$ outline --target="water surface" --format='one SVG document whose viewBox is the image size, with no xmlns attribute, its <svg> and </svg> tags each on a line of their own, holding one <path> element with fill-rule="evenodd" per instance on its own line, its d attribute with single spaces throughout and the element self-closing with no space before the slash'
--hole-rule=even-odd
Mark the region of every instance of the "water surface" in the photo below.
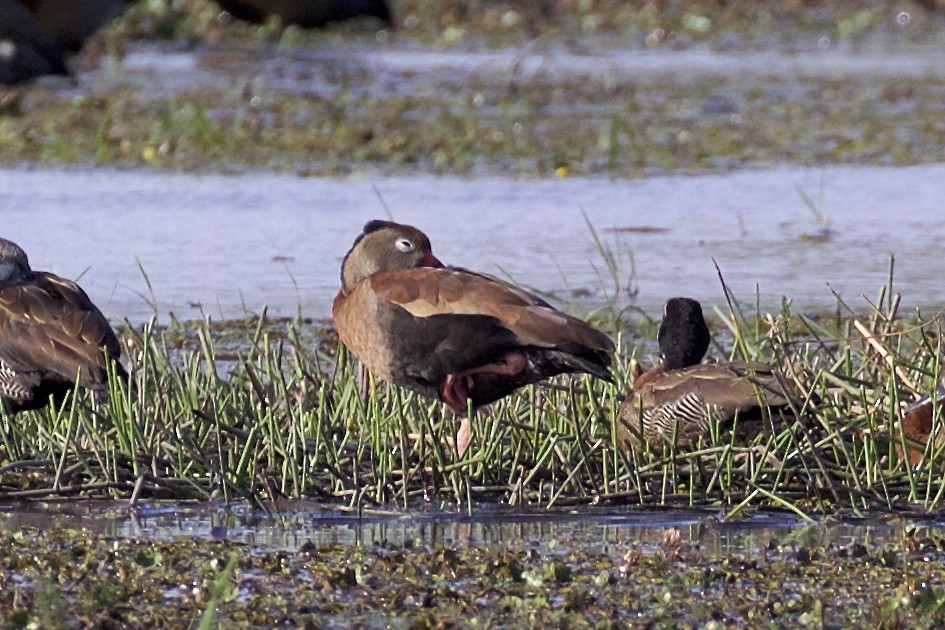
<svg viewBox="0 0 945 630">
<path fill-rule="evenodd" d="M 304 545 L 389 546 L 421 545 L 490 546 L 537 549 L 543 553 L 620 553 L 635 544 L 657 549 L 667 529 L 678 529 L 682 541 L 709 555 L 760 552 L 772 543 L 802 546 L 846 546 L 855 541 L 895 540 L 908 527 L 922 527 L 925 535 L 943 535 L 940 521 L 876 518 L 806 524 L 788 511 L 761 511 L 741 520 L 725 521 L 721 511 L 679 508 L 644 509 L 638 508 L 520 509 L 497 505 L 478 506 L 471 514 L 420 509 L 408 513 L 342 512 L 302 501 L 285 504 L 280 514 L 266 514 L 236 505 L 228 509 L 217 503 L 154 503 L 130 509 L 123 502 L 81 501 L 57 505 L 19 504 L 0 506 L 0 531 L 14 531 L 25 527 L 43 529 L 55 527 L 90 530 L 106 536 L 122 538 L 168 540 L 179 537 L 232 541 L 262 550 L 297 550 Z"/>
<path fill-rule="evenodd" d="M 252 172 L 239 175 L 192 175 L 133 171 L 26 169 L 0 170 L 0 234 L 23 245 L 34 267 L 78 279 L 110 318 L 142 322 L 156 311 L 161 315 L 233 317 L 268 306 L 277 315 L 327 316 L 337 287 L 340 260 L 367 219 L 391 217 L 426 230 L 441 261 L 511 277 L 517 282 L 559 295 L 585 309 L 617 290 L 588 228 L 587 220 L 619 257 L 622 293 L 630 283 L 635 303 L 655 315 L 666 297 L 689 294 L 712 306 L 724 303 L 713 259 L 738 298 L 753 304 L 757 289 L 763 308 L 776 308 L 781 296 L 789 296 L 801 310 L 833 307 L 836 293 L 855 306 L 866 307 L 862 295 L 874 298 L 888 275 L 890 255 L 895 254 L 895 289 L 905 294 L 904 304 L 935 308 L 942 304 L 940 235 L 945 227 L 945 163 L 905 168 L 864 167 L 790 168 L 635 180 L 458 178 L 430 176 L 319 178 Z M 807 206 L 798 189 L 820 205 L 822 220 Z M 827 225 L 831 235 L 824 243 L 807 239 Z"/>
<path fill-rule="evenodd" d="M 119 84 L 135 86 L 165 94 L 195 88 L 224 87 L 236 77 L 251 78 L 269 90 L 325 95 L 339 89 L 380 94 L 416 94 L 454 84 L 465 90 L 499 78 L 550 84 L 583 78 L 621 83 L 655 80 L 688 81 L 709 76 L 750 81 L 770 77 L 790 81 L 868 77 L 875 79 L 945 77 L 945 55 L 940 45 L 895 45 L 861 48 L 831 45 L 828 39 L 813 35 L 801 51 L 715 51 L 698 48 L 686 50 L 629 50 L 626 42 L 588 37 L 574 50 L 555 42 L 539 42 L 493 50 L 474 45 L 454 50 L 412 46 L 399 42 L 374 46 L 361 42 L 338 45 L 324 44 L 276 49 L 254 43 L 205 48 L 197 52 L 180 52 L 161 45 L 132 43 L 125 57 L 83 77 L 84 87 Z M 341 72 L 372 80 L 348 82 L 341 86 L 331 79 Z"/>
</svg>

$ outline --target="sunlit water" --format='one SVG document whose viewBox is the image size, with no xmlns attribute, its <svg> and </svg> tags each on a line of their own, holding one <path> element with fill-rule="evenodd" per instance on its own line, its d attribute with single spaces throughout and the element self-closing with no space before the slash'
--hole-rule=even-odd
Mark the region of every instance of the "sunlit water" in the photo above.
<svg viewBox="0 0 945 630">
<path fill-rule="evenodd" d="M 716 76 L 748 75 L 757 76 L 835 78 L 854 75 L 914 77 L 923 76 L 942 76 L 944 72 L 942 49 L 910 47 L 907 53 L 869 53 L 828 50 L 829 43 L 812 39 L 810 47 L 816 50 L 790 54 L 775 51 L 729 52 L 716 52 L 699 49 L 668 52 L 664 50 L 627 50 L 620 47 L 592 50 L 585 54 L 577 54 L 552 48 L 535 45 L 519 49 L 486 52 L 398 51 L 377 51 L 355 56 L 356 60 L 375 71 L 399 72 L 430 76 L 444 76 L 447 72 L 474 73 L 480 71 L 494 73 L 512 73 L 520 77 L 533 77 L 537 75 L 560 77 L 564 75 L 621 78 L 674 74 L 674 78 L 711 75 Z"/>
<path fill-rule="evenodd" d="M 689 295 L 715 306 L 724 303 L 714 260 L 736 297 L 753 304 L 757 289 L 763 308 L 776 308 L 781 296 L 789 296 L 800 310 L 833 306 L 835 292 L 856 307 L 866 307 L 862 294 L 873 299 L 888 276 L 890 255 L 895 254 L 895 289 L 904 294 L 904 304 L 935 308 L 942 303 L 941 235 L 945 226 L 945 164 L 901 168 L 860 167 L 790 168 L 692 176 L 657 177 L 639 180 L 458 178 L 421 175 L 398 177 L 307 178 L 259 172 L 232 176 L 101 170 L 0 170 L 0 235 L 15 240 L 27 250 L 33 267 L 77 278 L 110 318 L 142 322 L 157 310 L 164 318 L 171 310 L 180 317 L 236 316 L 268 306 L 275 315 L 327 316 L 337 287 L 340 261 L 366 220 L 388 216 L 426 230 L 441 261 L 512 277 L 516 282 L 568 298 L 573 290 L 591 295 L 574 300 L 577 309 L 589 308 L 616 289 L 587 223 L 618 256 L 622 292 L 631 277 L 635 303 L 655 315 L 667 296 Z M 817 233 L 826 223 L 832 234 L 826 242 L 810 242 L 803 235 Z M 821 208 L 821 223 L 797 190 L 803 190 Z M 612 231 L 653 227 L 652 231 Z"/>
</svg>

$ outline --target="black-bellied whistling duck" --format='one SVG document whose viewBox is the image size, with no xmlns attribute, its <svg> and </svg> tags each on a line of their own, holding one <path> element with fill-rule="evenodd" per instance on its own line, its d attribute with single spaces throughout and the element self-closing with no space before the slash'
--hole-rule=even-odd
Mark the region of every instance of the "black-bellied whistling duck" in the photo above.
<svg viewBox="0 0 945 630">
<path fill-rule="evenodd" d="M 460 268 L 446 267 L 433 255 L 429 238 L 415 227 L 377 220 L 367 223 L 342 262 L 340 290 L 333 302 L 333 320 L 343 343 L 375 376 L 445 402 L 457 415 L 465 416 L 469 407 L 476 408 L 506 396 L 521 387 L 562 373 L 585 372 L 610 381 L 608 368 L 614 347 L 609 337 L 576 318 L 560 312 L 536 296 L 495 277 Z M 464 417 L 457 439 L 457 448 L 462 454 L 469 441 L 469 420 Z"/>
<path fill-rule="evenodd" d="M 120 377 L 126 377 L 125 371 L 118 361 L 121 350 L 120 343 L 107 320 L 77 284 L 50 273 L 31 270 L 25 251 L 7 239 L 0 239 L 0 400 L 8 413 L 40 408 L 48 404 L 51 396 L 58 405 L 76 385 L 101 390 L 107 386 L 107 360 L 114 361 L 114 370 Z"/>
<path fill-rule="evenodd" d="M 658 334 L 661 362 L 657 367 L 635 379 L 632 392 L 619 407 L 617 415 L 617 438 L 621 445 L 631 444 L 638 449 L 645 443 L 653 452 L 660 453 L 667 444 L 692 445 L 701 438 L 709 440 L 709 418 L 723 424 L 738 415 L 746 420 L 761 413 L 763 405 L 771 409 L 787 406 L 790 402 L 778 376 L 769 365 L 758 362 L 700 363 L 709 346 L 710 336 L 699 302 L 688 298 L 673 298 L 667 301 Z"/>
<path fill-rule="evenodd" d="M 320 28 L 329 23 L 342 21 L 358 17 L 376 17 L 388 26 L 392 24 L 391 14 L 385 0 L 215 0 L 220 7 L 237 19 L 258 23 L 264 22 L 269 16 L 278 16 L 284 24 L 293 24 L 303 28 Z"/>
<path fill-rule="evenodd" d="M 119 17 L 135 0 L 18 0 L 29 9 L 39 24 L 67 51 L 76 52 L 80 50 L 88 39 L 113 19 Z"/>
</svg>

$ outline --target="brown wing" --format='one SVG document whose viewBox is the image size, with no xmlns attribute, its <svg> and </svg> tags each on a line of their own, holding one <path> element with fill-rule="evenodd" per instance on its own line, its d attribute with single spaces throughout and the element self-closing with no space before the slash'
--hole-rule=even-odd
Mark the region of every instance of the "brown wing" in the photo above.
<svg viewBox="0 0 945 630">
<path fill-rule="evenodd" d="M 738 412 L 757 407 L 761 404 L 774 407 L 785 405 L 789 403 L 771 367 L 762 363 L 708 363 L 665 373 L 653 382 L 648 393 L 655 405 L 663 405 L 689 396 L 715 408 L 726 420 Z"/>
<path fill-rule="evenodd" d="M 372 291 L 383 301 L 398 305 L 416 317 L 428 317 L 440 315 L 463 315 L 486 316 L 494 318 L 515 335 L 521 344 L 542 347 L 555 347 L 567 352 L 581 353 L 590 350 L 602 353 L 612 353 L 615 347 L 609 337 L 578 319 L 556 310 L 538 297 L 498 278 L 458 268 L 418 268 L 388 271 L 376 274 L 369 279 Z"/>
<path fill-rule="evenodd" d="M 13 371 L 52 373 L 72 382 L 81 368 L 81 385 L 90 386 L 103 383 L 105 379 L 105 348 L 110 357 L 117 360 L 120 355 L 120 343 L 106 319 L 77 284 L 51 274 L 35 272 L 30 282 L 0 291 L 0 359 Z"/>
<path fill-rule="evenodd" d="M 641 436 L 656 451 L 661 450 L 663 440 L 671 439 L 674 433 L 679 443 L 691 442 L 707 434 L 710 413 L 716 421 L 725 423 L 737 414 L 744 414 L 764 406 L 773 408 L 785 406 L 790 402 L 775 372 L 767 364 L 734 362 L 730 363 L 711 363 L 660 373 L 634 391 L 618 410 L 618 431 L 622 441 L 639 442 Z"/>
<path fill-rule="evenodd" d="M 377 376 L 435 398 L 444 379 L 448 374 L 459 374 L 502 360 L 509 352 L 523 352 L 528 359 L 528 369 L 512 378 L 486 374 L 474 375 L 470 396 L 475 405 L 487 404 L 519 387 L 560 373 L 582 371 L 607 379 L 612 344 L 609 338 L 581 321 L 558 312 L 538 298 L 507 283 L 482 275 L 455 269 L 418 268 L 394 270 L 376 273 L 349 293 L 340 292 L 333 303 L 333 316 L 339 335 L 346 346 Z"/>
</svg>

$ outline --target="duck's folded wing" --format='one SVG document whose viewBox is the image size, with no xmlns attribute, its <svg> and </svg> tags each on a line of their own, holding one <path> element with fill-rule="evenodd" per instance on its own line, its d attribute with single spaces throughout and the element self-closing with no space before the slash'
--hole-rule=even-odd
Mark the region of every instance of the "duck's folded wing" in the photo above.
<svg viewBox="0 0 945 630">
<path fill-rule="evenodd" d="M 608 354 L 615 349 L 609 337 L 580 320 L 554 309 L 539 297 L 494 277 L 458 268 L 416 268 L 377 273 L 370 280 L 371 289 L 380 300 L 400 306 L 414 316 L 422 318 L 446 315 L 473 315 L 493 318 L 514 335 L 521 344 L 556 349 L 578 355 L 590 353 Z"/>
<path fill-rule="evenodd" d="M 33 284 L 10 288 L 0 292 L 0 358 L 11 370 L 27 372 L 41 371 L 55 373 L 67 380 L 73 380 L 81 369 L 81 384 L 87 386 L 103 382 L 105 377 L 105 350 L 116 360 L 120 354 L 120 345 L 109 323 L 77 285 L 60 278 L 45 276 Z"/>
<path fill-rule="evenodd" d="M 736 413 L 761 406 L 777 407 L 790 403 L 781 384 L 770 366 L 760 363 L 707 363 L 663 374 L 651 390 L 651 395 L 657 405 L 679 400 L 700 401 L 703 406 L 710 405 L 720 421 L 728 419 Z"/>
</svg>

